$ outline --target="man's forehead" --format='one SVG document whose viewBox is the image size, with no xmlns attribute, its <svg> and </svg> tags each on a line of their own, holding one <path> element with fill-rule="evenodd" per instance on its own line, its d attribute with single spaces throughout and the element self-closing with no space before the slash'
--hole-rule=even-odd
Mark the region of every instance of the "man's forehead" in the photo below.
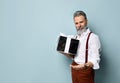
<svg viewBox="0 0 120 83">
<path fill-rule="evenodd" d="M 81 21 L 85 20 L 85 17 L 83 16 L 78 16 L 74 18 L 74 21 Z"/>
</svg>

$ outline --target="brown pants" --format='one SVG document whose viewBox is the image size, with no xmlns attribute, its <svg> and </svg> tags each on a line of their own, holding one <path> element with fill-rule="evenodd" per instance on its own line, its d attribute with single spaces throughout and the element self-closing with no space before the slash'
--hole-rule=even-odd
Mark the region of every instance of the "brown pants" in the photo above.
<svg viewBox="0 0 120 83">
<path fill-rule="evenodd" d="M 89 67 L 90 68 L 84 69 L 76 70 L 72 68 L 71 67 L 72 77 L 72 83 L 94 83 L 94 70 L 93 69 Z M 72 64 L 73 65 L 79 65 L 74 62 Z"/>
</svg>

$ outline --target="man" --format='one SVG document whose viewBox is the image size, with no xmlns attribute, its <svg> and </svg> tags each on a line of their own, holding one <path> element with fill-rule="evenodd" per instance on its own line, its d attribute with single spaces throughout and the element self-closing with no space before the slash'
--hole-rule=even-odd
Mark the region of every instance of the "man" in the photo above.
<svg viewBox="0 0 120 83">
<path fill-rule="evenodd" d="M 91 31 L 90 30 L 87 26 L 87 18 L 86 14 L 82 11 L 77 11 L 73 14 L 75 15 L 73 16 L 75 25 L 77 32 L 77 39 L 79 39 L 80 43 L 78 47 L 78 50 L 76 55 L 74 55 L 74 58 L 73 55 L 68 54 L 64 54 L 73 58 L 73 63 L 70 65 L 71 69 L 72 77 L 72 82 L 75 83 L 94 83 L 94 70 L 99 69 L 100 55 L 99 53 L 100 49 L 100 43 L 99 39 L 97 35 L 93 33 L 90 34 Z M 88 38 L 88 47 L 86 50 L 86 44 L 87 44 L 86 42 Z M 88 37 L 89 34 L 89 39 Z M 87 54 L 87 59 L 86 57 Z"/>
</svg>

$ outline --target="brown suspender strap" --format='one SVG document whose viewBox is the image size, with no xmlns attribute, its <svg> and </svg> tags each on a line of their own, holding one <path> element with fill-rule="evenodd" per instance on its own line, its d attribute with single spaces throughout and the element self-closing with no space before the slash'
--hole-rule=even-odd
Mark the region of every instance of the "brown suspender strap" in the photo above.
<svg viewBox="0 0 120 83">
<path fill-rule="evenodd" d="M 86 47 L 85 58 L 85 63 L 89 62 L 88 61 L 88 43 L 91 32 L 92 33 L 91 31 L 88 35 L 86 43 Z"/>
</svg>

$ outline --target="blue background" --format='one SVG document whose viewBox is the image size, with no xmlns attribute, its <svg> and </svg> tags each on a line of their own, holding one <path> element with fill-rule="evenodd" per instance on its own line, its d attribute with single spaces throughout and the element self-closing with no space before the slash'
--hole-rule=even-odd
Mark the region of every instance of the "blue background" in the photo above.
<svg viewBox="0 0 120 83">
<path fill-rule="evenodd" d="M 120 48 L 119 44 L 120 40 L 119 36 L 120 34 L 120 20 L 119 22 L 120 17 L 120 13 L 119 8 L 120 10 L 119 0 L 0 0 L 0 83 L 71 83 L 71 74 L 69 64 L 70 66 L 71 60 L 63 55 L 59 54 L 56 50 L 57 38 L 59 33 L 62 32 L 66 34 L 74 34 L 76 33 L 72 17 L 74 12 L 77 10 L 81 10 L 85 11 L 88 17 L 89 22 L 88 25 L 92 30 L 94 32 L 99 35 L 101 42 L 102 46 L 102 50 L 101 63 L 100 62 L 101 69 L 96 71 L 96 77 L 95 79 L 96 83 L 119 83 L 120 81 L 120 70 L 119 72 L 120 66 Z"/>
</svg>

